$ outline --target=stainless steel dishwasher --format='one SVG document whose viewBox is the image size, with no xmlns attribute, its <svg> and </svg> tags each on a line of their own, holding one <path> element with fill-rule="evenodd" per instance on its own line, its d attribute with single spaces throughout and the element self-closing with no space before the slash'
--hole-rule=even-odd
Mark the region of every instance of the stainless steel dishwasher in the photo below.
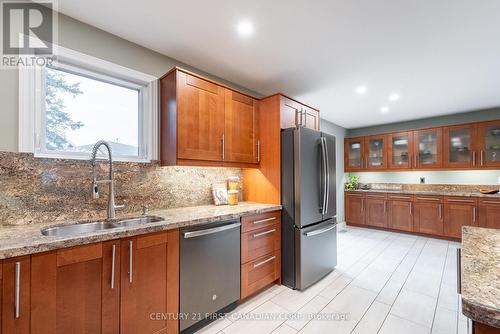
<svg viewBox="0 0 500 334">
<path fill-rule="evenodd" d="M 240 296 L 240 228 L 241 224 L 239 220 L 230 220 L 183 228 L 180 231 L 180 330 L 184 333 L 192 333 L 211 321 L 215 319 L 214 315 L 225 313 L 235 308 Z"/>
</svg>

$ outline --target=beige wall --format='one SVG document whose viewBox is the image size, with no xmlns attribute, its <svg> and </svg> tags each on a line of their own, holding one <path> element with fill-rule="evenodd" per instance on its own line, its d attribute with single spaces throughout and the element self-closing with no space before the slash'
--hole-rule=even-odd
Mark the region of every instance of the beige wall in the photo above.
<svg viewBox="0 0 500 334">
<path fill-rule="evenodd" d="M 64 47 L 71 49 L 158 77 L 162 75 L 175 66 L 179 66 L 189 69 L 235 88 L 239 89 L 256 96 L 260 95 L 182 63 L 176 60 L 147 49 L 101 30 L 61 14 L 59 15 L 58 44 Z M 18 152 L 18 71 L 10 69 L 0 69 L 0 151 Z"/>
</svg>

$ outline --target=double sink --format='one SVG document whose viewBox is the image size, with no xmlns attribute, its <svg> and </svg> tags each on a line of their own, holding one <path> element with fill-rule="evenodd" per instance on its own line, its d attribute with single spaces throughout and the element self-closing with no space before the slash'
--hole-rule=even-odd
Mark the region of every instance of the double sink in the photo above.
<svg viewBox="0 0 500 334">
<path fill-rule="evenodd" d="M 66 237 L 112 229 L 124 227 L 135 227 L 163 221 L 165 219 L 154 216 L 144 216 L 142 217 L 132 218 L 114 221 L 103 221 L 83 223 L 77 223 L 69 225 L 64 225 L 47 228 L 41 230 L 42 235 L 49 236 Z"/>
</svg>

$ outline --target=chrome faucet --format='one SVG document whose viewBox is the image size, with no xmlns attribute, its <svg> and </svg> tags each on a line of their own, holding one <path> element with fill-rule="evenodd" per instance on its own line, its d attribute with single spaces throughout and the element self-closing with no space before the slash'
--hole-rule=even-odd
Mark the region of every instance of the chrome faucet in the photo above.
<svg viewBox="0 0 500 334">
<path fill-rule="evenodd" d="M 99 140 L 94 146 L 92 150 L 91 157 L 92 172 L 93 172 L 92 198 L 95 199 L 99 198 L 99 194 L 98 185 L 107 183 L 109 186 L 108 198 L 107 219 L 109 220 L 115 218 L 115 210 L 126 206 L 122 205 L 115 205 L 113 169 L 112 152 L 110 144 L 103 140 Z M 108 152 L 108 156 L 109 170 L 108 179 L 98 180 L 96 178 L 96 173 L 95 169 L 96 167 L 97 153 L 101 146 L 105 146 Z"/>
</svg>

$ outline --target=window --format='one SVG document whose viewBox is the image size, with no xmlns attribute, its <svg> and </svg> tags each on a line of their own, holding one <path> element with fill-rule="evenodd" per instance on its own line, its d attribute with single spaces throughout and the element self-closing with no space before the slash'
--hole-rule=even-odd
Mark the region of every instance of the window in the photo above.
<svg viewBox="0 0 500 334">
<path fill-rule="evenodd" d="M 20 68 L 20 127 L 19 136 L 20 152 L 34 152 L 37 157 L 88 159 L 93 146 L 99 140 L 107 140 L 111 145 L 114 159 L 124 161 L 150 161 L 158 158 L 157 147 L 158 134 L 156 78 L 92 57 L 58 47 L 58 63 L 45 68 Z"/>
</svg>

